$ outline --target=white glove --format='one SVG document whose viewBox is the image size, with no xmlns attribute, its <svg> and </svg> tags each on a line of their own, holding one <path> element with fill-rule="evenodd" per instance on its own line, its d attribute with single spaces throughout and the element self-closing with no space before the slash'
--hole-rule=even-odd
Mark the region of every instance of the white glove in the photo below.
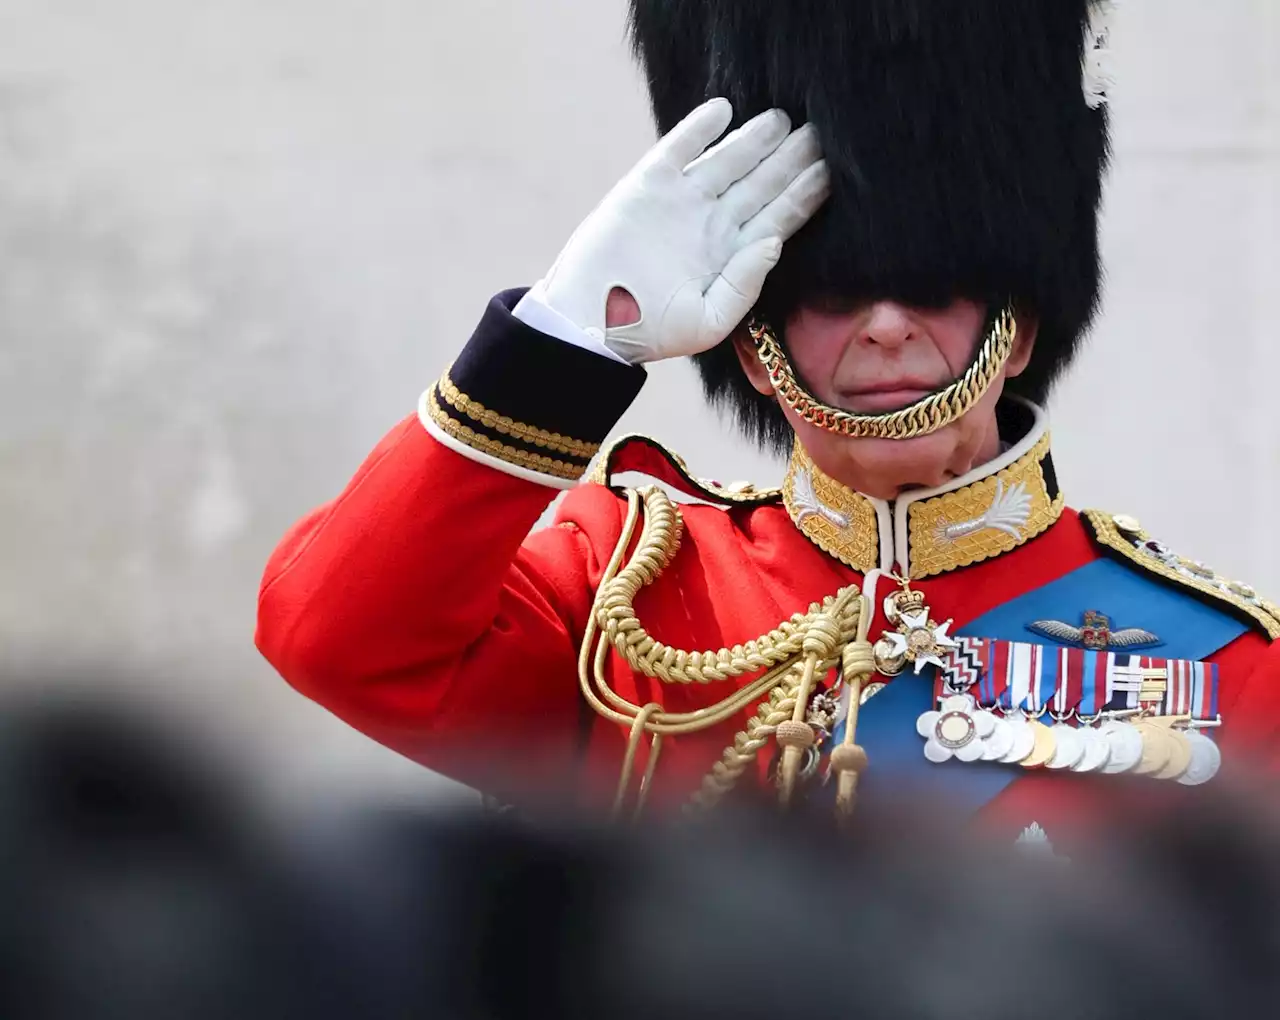
<svg viewBox="0 0 1280 1020">
<path fill-rule="evenodd" d="M 720 343 L 749 314 L 781 252 L 783 242 L 809 220 L 829 194 L 829 172 L 821 157 L 816 131 L 807 125 L 792 133 L 789 117 L 778 109 L 759 115 L 707 152 L 705 148 L 725 131 L 733 118 L 730 102 L 717 98 L 698 108 L 661 140 L 579 226 L 549 272 L 527 295 L 570 321 L 626 361 L 635 364 L 700 353 Z M 606 305 L 614 287 L 630 293 L 640 310 L 639 322 L 607 329 Z"/>
</svg>

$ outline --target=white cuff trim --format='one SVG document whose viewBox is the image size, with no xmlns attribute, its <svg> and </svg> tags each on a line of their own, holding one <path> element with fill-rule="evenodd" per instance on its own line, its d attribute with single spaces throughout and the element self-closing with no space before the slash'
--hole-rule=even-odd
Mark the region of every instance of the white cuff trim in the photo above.
<svg viewBox="0 0 1280 1020">
<path fill-rule="evenodd" d="M 600 340 L 590 335 L 558 312 L 534 298 L 529 291 L 517 304 L 512 312 L 513 316 L 542 333 L 565 342 L 611 359 L 622 364 L 631 364 L 610 349 Z"/>
</svg>

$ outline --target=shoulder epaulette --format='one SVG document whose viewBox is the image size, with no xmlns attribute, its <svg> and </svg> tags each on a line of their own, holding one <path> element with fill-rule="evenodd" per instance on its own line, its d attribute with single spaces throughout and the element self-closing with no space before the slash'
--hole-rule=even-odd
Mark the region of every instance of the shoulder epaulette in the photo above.
<svg viewBox="0 0 1280 1020">
<path fill-rule="evenodd" d="M 1080 516 L 1096 543 L 1110 555 L 1166 582 L 1184 589 L 1203 602 L 1228 612 L 1262 631 L 1272 640 L 1280 639 L 1280 606 L 1262 597 L 1250 586 L 1224 577 L 1202 563 L 1182 556 L 1149 535 L 1135 518 L 1125 515 L 1114 515 L 1098 510 L 1084 510 Z"/>
<path fill-rule="evenodd" d="M 694 476 L 681 456 L 656 440 L 642 434 L 624 435 L 605 446 L 587 480 L 616 488 L 616 476 L 628 473 L 643 474 L 683 494 L 714 503 L 738 505 L 745 504 L 762 504 L 782 500 L 781 488 L 757 489 L 751 483 L 740 482 L 726 485 Z"/>
</svg>

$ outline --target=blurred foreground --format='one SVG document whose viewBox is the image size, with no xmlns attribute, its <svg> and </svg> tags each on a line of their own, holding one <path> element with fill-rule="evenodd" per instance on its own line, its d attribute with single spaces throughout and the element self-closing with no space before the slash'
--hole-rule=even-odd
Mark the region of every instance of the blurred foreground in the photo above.
<svg viewBox="0 0 1280 1020">
<path fill-rule="evenodd" d="M 67 699 L 6 704 L 0 739 L 0 1018 L 323 1017 L 517 1018 L 840 1017 L 1135 1017 L 1267 1016 L 1280 990 L 1280 829 L 1256 792 L 1222 790 L 1213 813 L 1122 831 L 1071 859 L 960 836 L 904 805 L 891 818 L 859 813 L 853 831 L 841 837 L 825 818 L 749 811 L 696 826 L 661 824 L 616 831 L 598 824 L 359 806 L 301 808 L 284 824 L 257 811 L 198 744 L 165 737 L 139 713 Z"/>
</svg>

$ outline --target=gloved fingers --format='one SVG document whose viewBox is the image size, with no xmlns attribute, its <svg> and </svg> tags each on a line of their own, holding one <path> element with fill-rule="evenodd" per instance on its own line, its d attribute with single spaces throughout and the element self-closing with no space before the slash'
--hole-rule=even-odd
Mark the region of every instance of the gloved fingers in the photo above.
<svg viewBox="0 0 1280 1020">
<path fill-rule="evenodd" d="M 695 109 L 660 140 L 651 151 L 651 158 L 664 161 L 681 171 L 703 153 L 729 127 L 733 117 L 732 105 L 726 99 L 718 98 L 709 101 Z"/>
<path fill-rule="evenodd" d="M 748 314 L 759 298 L 769 272 L 776 266 L 782 252 L 782 239 L 768 236 L 736 252 L 707 290 L 704 305 L 708 331 L 720 339 L 727 336 Z"/>
<path fill-rule="evenodd" d="M 826 160 L 821 160 L 802 172 L 786 189 L 783 193 L 743 226 L 739 238 L 739 243 L 746 245 L 765 237 L 779 237 L 786 240 L 802 227 L 818 210 L 829 195 L 831 186 L 830 173 Z"/>
<path fill-rule="evenodd" d="M 692 181 L 707 195 L 718 197 L 761 165 L 787 138 L 791 128 L 790 118 L 781 110 L 770 110 L 754 118 L 730 134 L 714 147 L 693 161 L 685 170 L 685 176 Z"/>
<path fill-rule="evenodd" d="M 823 158 L 816 128 L 809 123 L 791 133 L 773 153 L 725 192 L 722 198 L 732 222 L 739 225 L 744 224 L 781 195 L 806 170 Z"/>
</svg>

